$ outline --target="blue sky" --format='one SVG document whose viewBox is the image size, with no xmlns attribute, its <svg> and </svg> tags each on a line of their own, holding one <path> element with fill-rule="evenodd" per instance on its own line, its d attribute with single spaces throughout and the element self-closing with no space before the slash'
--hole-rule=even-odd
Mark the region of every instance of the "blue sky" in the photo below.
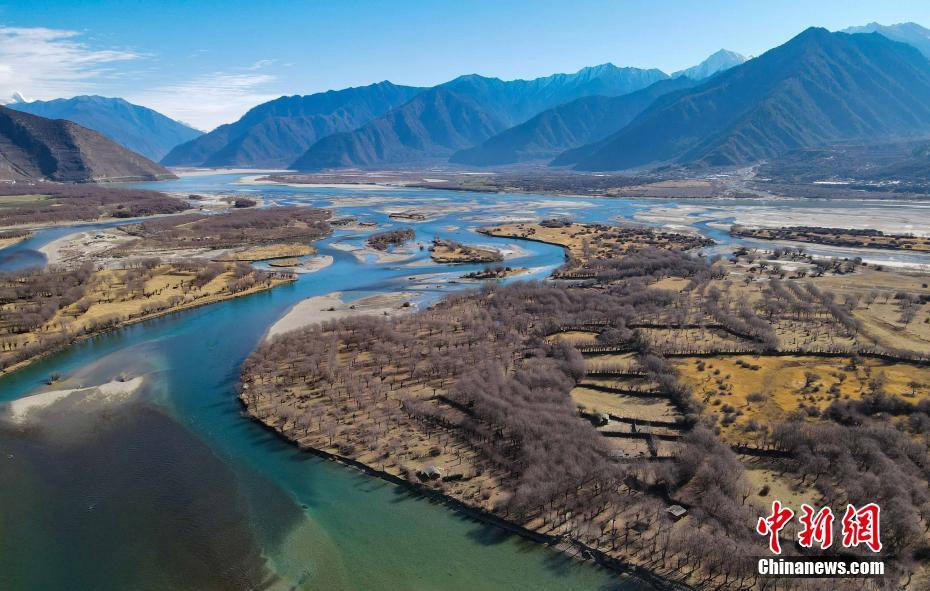
<svg viewBox="0 0 930 591">
<path fill-rule="evenodd" d="M 385 80 L 412 85 L 432 85 L 469 72 L 505 78 L 530 78 L 607 62 L 623 66 L 656 67 L 669 72 L 695 64 L 720 47 L 755 56 L 813 25 L 835 30 L 872 21 L 888 24 L 911 21 L 930 27 L 930 1 L 762 1 L 751 0 L 656 1 L 593 0 L 549 1 L 468 0 L 450 1 L 363 0 L 283 2 L 274 0 L 120 1 L 0 0 L 0 101 L 18 91 L 31 100 L 91 93 L 124 97 L 205 129 L 236 119 L 250 107 L 283 94 L 304 94 Z"/>
</svg>

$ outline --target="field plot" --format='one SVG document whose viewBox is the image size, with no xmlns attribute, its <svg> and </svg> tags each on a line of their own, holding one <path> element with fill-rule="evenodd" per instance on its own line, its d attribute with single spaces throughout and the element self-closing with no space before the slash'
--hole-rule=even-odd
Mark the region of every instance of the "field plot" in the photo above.
<svg viewBox="0 0 930 591">
<path fill-rule="evenodd" d="M 902 397 L 916 402 L 930 396 L 930 367 L 868 359 L 804 356 L 726 356 L 676 359 L 675 366 L 694 394 L 704 402 L 707 413 L 719 419 L 722 436 L 732 442 L 765 439 L 765 426 L 794 417 L 806 420 L 817 420 L 835 400 L 861 400 L 864 396 L 882 394 Z"/>
</svg>

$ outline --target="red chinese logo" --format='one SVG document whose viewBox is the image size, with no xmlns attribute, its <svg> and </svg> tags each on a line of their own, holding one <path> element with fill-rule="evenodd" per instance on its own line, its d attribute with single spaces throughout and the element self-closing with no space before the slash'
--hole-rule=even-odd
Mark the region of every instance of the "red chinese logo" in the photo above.
<svg viewBox="0 0 930 591">
<path fill-rule="evenodd" d="M 879 552 L 883 548 L 880 539 L 880 528 L 879 524 L 880 512 L 879 506 L 874 503 L 870 503 L 857 510 L 853 505 L 848 505 L 842 520 L 843 534 L 842 542 L 844 547 L 856 547 L 863 543 L 874 552 Z"/>
<path fill-rule="evenodd" d="M 852 505 L 848 505 L 842 519 L 842 545 L 848 549 L 864 545 L 874 552 L 879 552 L 883 549 L 880 537 L 880 507 L 875 503 L 869 503 L 858 509 Z M 806 504 L 802 504 L 799 519 L 801 528 L 798 534 L 798 545 L 804 548 L 812 548 L 817 545 L 824 550 L 830 548 L 833 543 L 833 527 L 835 519 L 832 510 L 828 507 L 823 507 L 818 511 Z M 779 534 L 795 515 L 794 511 L 775 500 L 772 504 L 772 513 L 767 517 L 760 517 L 755 528 L 759 535 L 768 536 L 770 550 L 775 554 L 781 554 Z"/>
<path fill-rule="evenodd" d="M 760 535 L 769 535 L 769 546 L 771 551 L 776 554 L 781 554 L 781 549 L 779 539 L 779 533 L 792 518 L 794 515 L 794 511 L 787 507 L 783 508 L 780 502 L 776 500 L 772 502 L 772 512 L 771 516 L 764 518 L 760 517 L 757 523 L 756 530 Z"/>
<path fill-rule="evenodd" d="M 802 504 L 801 509 L 801 514 L 799 518 L 802 528 L 798 536 L 800 546 L 807 548 L 812 548 L 815 542 L 818 543 L 821 549 L 827 549 L 832 545 L 833 539 L 833 530 L 834 516 L 830 507 L 824 507 L 815 513 L 814 509 L 806 504 Z"/>
</svg>

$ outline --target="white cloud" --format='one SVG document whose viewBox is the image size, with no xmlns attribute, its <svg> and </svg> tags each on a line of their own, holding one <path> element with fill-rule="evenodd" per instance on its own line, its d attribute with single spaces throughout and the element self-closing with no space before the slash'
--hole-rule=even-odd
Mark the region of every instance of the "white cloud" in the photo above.
<svg viewBox="0 0 930 591">
<path fill-rule="evenodd" d="M 93 49 L 78 40 L 79 33 L 72 31 L 43 28 L 0 27 L 0 101 L 6 102 L 16 91 L 32 99 L 51 99 L 95 92 L 103 77 L 112 77 L 116 63 L 137 59 L 144 56 L 131 51 Z"/>
<path fill-rule="evenodd" d="M 21 28 L 0 26 L 0 104 L 12 101 L 15 92 L 35 101 L 69 97 L 81 94 L 105 94 L 109 96 L 121 96 L 132 102 L 146 106 L 201 129 L 208 130 L 220 124 L 234 121 L 253 106 L 280 96 L 267 90 L 268 85 L 275 81 L 275 77 L 262 71 L 274 64 L 275 60 L 260 60 L 238 69 L 201 74 L 187 80 L 147 88 L 141 87 L 145 72 L 129 68 L 126 62 L 151 57 L 131 51 L 93 48 L 81 41 L 79 32 L 45 28 Z"/>
<path fill-rule="evenodd" d="M 262 89 L 275 80 L 275 76 L 253 72 L 258 68 L 250 67 L 248 73 L 218 72 L 202 75 L 186 81 L 161 86 L 130 94 L 126 99 L 147 106 L 202 130 L 210 130 L 221 124 L 235 121 L 251 108 L 264 102 L 281 96 Z M 255 64 L 261 67 L 267 64 Z"/>
</svg>

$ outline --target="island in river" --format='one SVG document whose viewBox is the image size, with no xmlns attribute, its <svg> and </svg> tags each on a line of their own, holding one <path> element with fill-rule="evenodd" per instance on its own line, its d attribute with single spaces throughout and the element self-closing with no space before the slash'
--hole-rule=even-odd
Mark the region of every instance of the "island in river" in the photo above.
<svg viewBox="0 0 930 591">
<path fill-rule="evenodd" d="M 311 242 L 329 234 L 328 212 L 312 208 L 279 208 L 260 210 L 236 210 L 223 215 L 186 214 L 153 219 L 91 234 L 80 233 L 58 240 L 48 251 L 56 265 L 45 269 L 28 269 L 0 276 L 0 304 L 4 312 L 0 327 L 0 373 L 12 371 L 50 352 L 84 338 L 131 323 L 272 288 L 297 279 L 290 271 L 263 271 L 245 263 L 264 260 L 313 254 Z"/>
</svg>

